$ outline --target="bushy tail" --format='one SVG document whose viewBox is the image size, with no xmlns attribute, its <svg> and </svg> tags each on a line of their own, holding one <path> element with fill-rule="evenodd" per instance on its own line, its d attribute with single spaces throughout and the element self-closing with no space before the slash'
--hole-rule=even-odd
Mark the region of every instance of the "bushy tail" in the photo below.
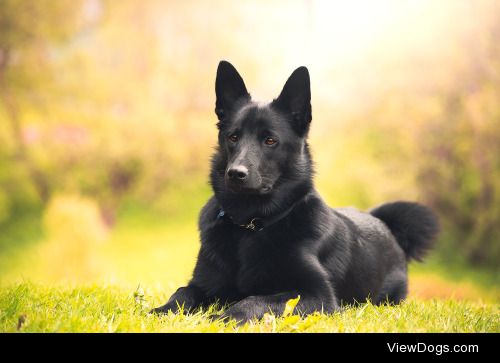
<svg viewBox="0 0 500 363">
<path fill-rule="evenodd" d="M 405 253 L 407 260 L 414 259 L 421 262 L 427 251 L 431 249 L 435 238 L 439 231 L 439 222 L 437 216 L 428 208 L 420 204 L 412 202 L 398 201 L 399 202 L 387 203 L 382 205 L 370 211 L 371 214 L 384 222 L 390 230 Z"/>
</svg>

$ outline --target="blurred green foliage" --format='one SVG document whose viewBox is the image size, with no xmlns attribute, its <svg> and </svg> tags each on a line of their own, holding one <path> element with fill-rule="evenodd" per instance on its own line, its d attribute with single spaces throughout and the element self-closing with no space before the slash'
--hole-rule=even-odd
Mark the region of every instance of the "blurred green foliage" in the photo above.
<svg viewBox="0 0 500 363">
<path fill-rule="evenodd" d="M 376 126 L 364 127 L 361 120 L 358 125 L 360 133 L 376 157 L 372 163 L 381 162 L 394 173 L 407 173 L 411 175 L 410 184 L 415 187 L 417 198 L 438 212 L 442 223 L 441 251 L 443 255 L 478 265 L 483 265 L 498 268 L 500 260 L 500 161 L 500 15 L 496 15 L 498 21 L 484 28 L 484 36 L 463 45 L 473 54 L 466 59 L 459 74 L 447 87 L 433 89 L 420 93 L 410 90 L 389 96 L 370 113 L 370 122 Z"/>
<path fill-rule="evenodd" d="M 417 199 L 436 209 L 444 227 L 438 250 L 444 261 L 456 260 L 498 271 L 500 254 L 500 6 L 492 1 L 411 5 L 395 4 L 394 17 L 400 17 L 401 24 L 387 26 L 389 36 L 372 38 L 372 29 L 356 22 L 354 28 L 337 26 L 324 17 L 324 8 L 342 17 L 343 9 L 355 19 L 363 14 L 359 8 L 337 9 L 328 2 L 222 2 L 215 9 L 209 2 L 84 0 L 78 1 L 6 0 L 0 2 L 0 258 L 3 271 L 13 255 L 33 261 L 15 249 L 52 261 L 67 261 L 67 268 L 54 269 L 52 279 L 67 274 L 77 276 L 103 272 L 92 267 L 99 255 L 112 257 L 139 270 L 146 262 L 133 260 L 141 235 L 131 232 L 135 227 L 144 234 L 152 220 L 167 229 L 144 238 L 156 253 L 143 255 L 159 267 L 163 259 L 182 266 L 182 281 L 191 267 L 175 259 L 175 251 L 185 248 L 192 260 L 196 249 L 196 214 L 210 194 L 207 178 L 210 154 L 216 141 L 213 86 L 215 67 L 222 57 L 235 62 L 251 90 L 257 89 L 269 97 L 276 96 L 291 69 L 302 61 L 311 68 L 314 116 L 310 139 L 317 167 L 316 185 L 331 205 L 367 208 L 392 199 Z M 455 17 L 449 30 L 439 28 L 450 13 Z M 355 53 L 362 36 L 366 37 L 366 53 Z M 475 18 L 465 26 L 460 20 L 469 19 L 468 6 L 474 6 Z M 421 26 L 430 11 L 442 17 Z M 341 46 L 323 44 L 328 37 L 344 41 Z M 433 31 L 442 33 L 446 42 L 436 44 Z M 95 247 L 109 229 L 115 229 L 101 246 Z M 164 241 L 172 247 L 167 253 L 158 247 Z M 358 36 L 349 40 L 346 31 L 358 30 Z M 421 6 L 420 11 L 408 11 L 404 6 Z M 29 241 L 41 242 L 34 253 Z M 369 26 L 382 28 L 382 20 Z M 336 59 L 351 51 L 350 55 L 335 63 Z M 296 27 L 290 17 L 305 26 Z M 275 34 L 276 40 L 261 35 Z"/>
</svg>

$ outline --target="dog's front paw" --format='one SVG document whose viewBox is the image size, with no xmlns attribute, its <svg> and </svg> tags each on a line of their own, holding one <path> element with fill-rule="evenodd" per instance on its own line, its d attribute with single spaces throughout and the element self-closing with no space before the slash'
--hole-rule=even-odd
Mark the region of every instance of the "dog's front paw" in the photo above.
<svg viewBox="0 0 500 363">
<path fill-rule="evenodd" d="M 177 303 L 167 303 L 164 305 L 153 309 L 148 313 L 151 314 L 158 314 L 156 315 L 164 314 L 168 314 L 169 311 L 176 313 L 178 312 L 178 307 Z"/>
<path fill-rule="evenodd" d="M 231 320 L 235 320 L 238 325 L 242 325 L 251 320 L 260 318 L 255 309 L 256 305 L 256 297 L 250 296 L 243 300 L 230 307 L 222 314 L 221 313 L 220 319 L 228 322 Z"/>
<path fill-rule="evenodd" d="M 219 315 L 218 319 L 224 321 L 225 323 L 229 323 L 232 320 L 236 321 L 237 325 L 244 325 L 244 324 L 252 319 L 247 313 L 247 312 L 241 309 L 229 309 L 220 315 Z"/>
</svg>

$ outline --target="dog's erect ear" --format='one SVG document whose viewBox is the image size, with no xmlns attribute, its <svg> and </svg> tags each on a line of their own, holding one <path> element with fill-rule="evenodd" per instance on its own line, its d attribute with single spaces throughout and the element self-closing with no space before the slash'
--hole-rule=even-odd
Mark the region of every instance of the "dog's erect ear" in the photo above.
<svg viewBox="0 0 500 363">
<path fill-rule="evenodd" d="M 302 136 L 307 133 L 312 118 L 311 109 L 311 102 L 310 79 L 308 69 L 302 66 L 296 69 L 288 79 L 281 93 L 277 99 L 273 101 L 274 105 L 283 111 L 291 113 L 294 122 L 293 126 L 297 133 Z"/>
<path fill-rule="evenodd" d="M 218 66 L 216 78 L 215 91 L 216 89 L 216 106 L 215 111 L 219 120 L 223 122 L 227 115 L 238 101 L 245 100 L 249 100 L 250 98 L 243 80 L 233 65 L 226 61 L 221 61 Z"/>
</svg>

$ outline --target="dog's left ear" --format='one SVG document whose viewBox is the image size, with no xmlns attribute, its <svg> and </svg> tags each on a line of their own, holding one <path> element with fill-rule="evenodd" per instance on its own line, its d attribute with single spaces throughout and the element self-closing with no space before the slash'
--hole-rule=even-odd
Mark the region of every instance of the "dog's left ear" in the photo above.
<svg viewBox="0 0 500 363">
<path fill-rule="evenodd" d="M 232 64 L 226 61 L 220 61 L 217 71 L 215 88 L 216 92 L 216 106 L 215 111 L 220 122 L 218 125 L 225 121 L 228 115 L 239 101 L 247 101 L 251 99 L 242 78 Z"/>
<path fill-rule="evenodd" d="M 312 119 L 311 108 L 310 76 L 307 68 L 303 66 L 296 69 L 288 79 L 279 97 L 273 101 L 273 104 L 280 109 L 291 114 L 293 118 L 293 126 L 297 133 L 301 136 L 305 135 L 309 129 L 309 125 Z"/>
</svg>

